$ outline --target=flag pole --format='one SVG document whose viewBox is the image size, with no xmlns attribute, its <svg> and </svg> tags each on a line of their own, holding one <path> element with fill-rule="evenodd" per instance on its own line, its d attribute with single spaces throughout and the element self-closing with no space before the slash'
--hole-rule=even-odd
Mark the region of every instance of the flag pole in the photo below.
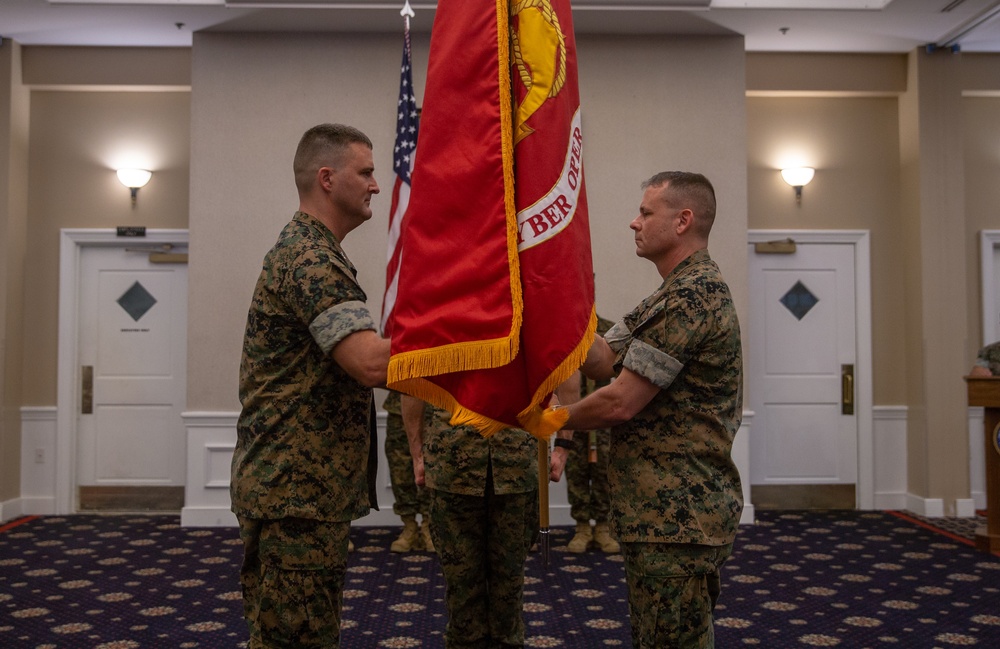
<svg viewBox="0 0 1000 649">
<path fill-rule="evenodd" d="M 404 5 L 399 14 L 404 17 L 405 25 L 405 29 L 408 31 L 410 27 L 410 18 L 416 16 L 409 2 L 409 0 L 405 0 Z"/>
<path fill-rule="evenodd" d="M 549 445 L 548 440 L 538 439 L 538 477 L 539 487 L 538 491 L 539 505 L 539 543 L 542 555 L 542 561 L 543 569 L 548 570 L 549 560 L 550 535 L 549 524 Z"/>
</svg>

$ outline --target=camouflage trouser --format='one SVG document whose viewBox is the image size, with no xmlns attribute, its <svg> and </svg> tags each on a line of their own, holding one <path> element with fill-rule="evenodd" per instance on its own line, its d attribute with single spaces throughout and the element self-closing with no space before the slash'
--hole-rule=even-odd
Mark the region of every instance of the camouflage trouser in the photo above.
<svg viewBox="0 0 1000 649">
<path fill-rule="evenodd" d="M 261 521 L 239 517 L 239 524 L 245 552 L 240 574 L 243 591 L 244 614 L 250 629 L 249 649 L 308 647 L 338 648 L 340 644 L 340 622 L 350 522 L 324 522 L 292 518 Z"/>
<path fill-rule="evenodd" d="M 428 509 L 428 497 L 425 489 L 417 486 L 414 480 L 412 459 L 401 415 L 387 412 L 386 427 L 386 435 L 384 448 L 389 468 L 392 490 L 394 498 L 393 511 L 398 516 L 415 516 L 419 514 L 426 516 Z"/>
<path fill-rule="evenodd" d="M 653 543 L 622 543 L 622 548 L 629 594 L 629 606 L 633 649 L 712 649 L 714 645 L 713 610 L 721 591 L 720 568 L 732 552 L 732 544 L 723 546 Z"/>
<path fill-rule="evenodd" d="M 565 469 L 567 484 L 568 498 L 571 508 L 571 517 L 579 523 L 593 521 L 607 522 L 610 508 L 610 500 L 607 475 L 610 435 L 606 430 L 597 431 L 597 463 L 589 463 L 589 431 L 576 431 L 573 435 L 575 447 L 569 450 Z"/>
<path fill-rule="evenodd" d="M 538 532 L 538 491 L 496 496 L 490 480 L 486 496 L 468 496 L 430 489 L 430 533 L 443 568 L 446 585 L 446 605 L 449 615 L 445 636 L 445 649 L 491 649 L 505 647 L 523 647 L 525 630 L 522 614 L 525 560 Z"/>
</svg>

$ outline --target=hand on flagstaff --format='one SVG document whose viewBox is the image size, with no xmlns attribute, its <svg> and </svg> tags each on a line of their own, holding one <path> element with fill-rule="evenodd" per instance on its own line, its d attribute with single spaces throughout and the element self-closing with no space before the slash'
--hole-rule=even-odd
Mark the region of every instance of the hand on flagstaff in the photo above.
<svg viewBox="0 0 1000 649">
<path fill-rule="evenodd" d="M 550 467 L 549 478 L 551 482 L 557 482 L 561 479 L 568 457 L 568 450 L 561 447 L 554 447 L 550 456 Z"/>
</svg>

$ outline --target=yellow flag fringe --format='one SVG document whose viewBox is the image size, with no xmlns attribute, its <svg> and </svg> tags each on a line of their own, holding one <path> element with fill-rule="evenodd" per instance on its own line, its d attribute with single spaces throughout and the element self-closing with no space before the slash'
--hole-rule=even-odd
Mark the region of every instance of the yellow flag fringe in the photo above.
<svg viewBox="0 0 1000 649">
<path fill-rule="evenodd" d="M 556 421 L 556 416 L 544 411 L 547 404 L 542 403 L 555 389 L 572 375 L 584 362 L 595 337 L 597 324 L 596 305 L 592 310 L 591 316 L 586 330 L 581 340 L 577 346 L 537 389 L 530 405 L 518 415 L 518 420 L 525 429 L 540 439 L 547 440 L 558 430 L 568 417 L 567 413 L 561 413 L 562 421 Z"/>
<path fill-rule="evenodd" d="M 513 126 L 512 96 L 510 75 L 509 6 L 507 0 L 496 0 L 498 63 L 498 81 L 502 170 L 504 186 L 504 212 L 512 312 L 510 332 L 506 338 L 462 342 L 394 354 L 390 360 L 387 372 L 387 385 L 411 385 L 412 379 L 466 371 L 502 367 L 515 359 L 520 349 L 520 333 L 523 320 L 523 301 L 518 252 L 518 230 L 514 184 Z M 453 413 L 453 423 L 457 420 L 487 429 L 500 425 L 499 430 L 507 426 L 466 409 L 444 390 L 438 389 L 441 394 L 437 400 L 423 399 L 446 408 Z M 414 397 L 423 398 L 418 394 L 400 389 Z M 425 386 L 422 391 L 431 390 Z"/>
<path fill-rule="evenodd" d="M 510 427 L 509 425 L 474 412 L 460 405 L 452 395 L 440 386 L 421 378 L 413 378 L 387 384 L 388 388 L 404 393 L 438 407 L 450 411 L 452 415 L 450 422 L 453 426 L 464 425 L 476 427 L 484 438 L 488 438 L 500 431 Z"/>
</svg>

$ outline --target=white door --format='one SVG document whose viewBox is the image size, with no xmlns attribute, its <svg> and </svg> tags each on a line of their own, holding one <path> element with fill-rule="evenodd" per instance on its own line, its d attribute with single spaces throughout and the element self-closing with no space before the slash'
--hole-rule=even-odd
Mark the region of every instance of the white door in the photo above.
<svg viewBox="0 0 1000 649">
<path fill-rule="evenodd" d="M 853 374 L 857 356 L 856 332 L 855 245 L 843 243 L 796 243 L 794 253 L 770 254 L 756 251 L 754 243 L 749 245 L 750 343 L 747 366 L 749 406 L 754 413 L 750 442 L 751 485 L 856 485 L 858 478 L 858 418 L 850 411 L 856 396 Z"/>
<path fill-rule="evenodd" d="M 123 245 L 87 246 L 80 249 L 78 366 L 81 382 L 76 431 L 76 480 L 79 487 L 184 487 L 186 460 L 186 433 L 182 418 L 186 395 L 187 272 L 186 255 L 151 255 L 139 238 L 133 246 L 141 251 L 131 251 Z M 166 263 L 154 263 L 153 259 L 166 257 Z"/>
</svg>

